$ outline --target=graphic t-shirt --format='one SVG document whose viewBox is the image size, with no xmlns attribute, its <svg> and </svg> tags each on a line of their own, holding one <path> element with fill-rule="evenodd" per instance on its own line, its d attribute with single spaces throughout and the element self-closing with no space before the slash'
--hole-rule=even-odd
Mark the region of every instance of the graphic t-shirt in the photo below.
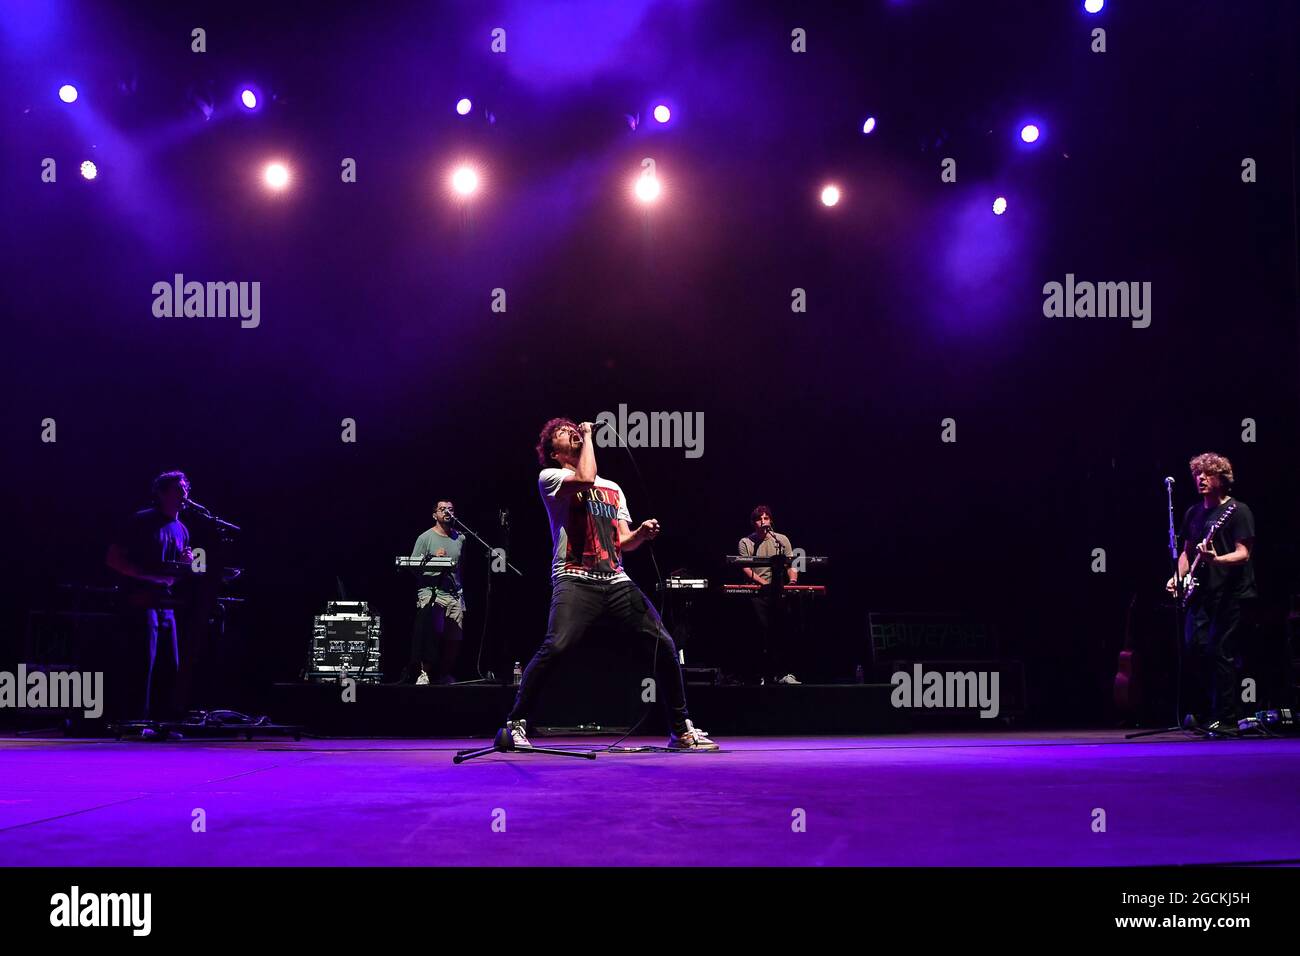
<svg viewBox="0 0 1300 956">
<path fill-rule="evenodd" d="M 1183 519 L 1182 532 L 1190 564 L 1195 558 L 1197 546 L 1204 538 L 1209 529 L 1228 507 L 1235 504 L 1234 512 L 1215 533 L 1212 541 L 1216 554 L 1232 553 L 1238 542 L 1255 537 L 1255 525 L 1252 512 L 1244 503 L 1234 498 L 1229 498 L 1216 508 L 1208 509 L 1200 501 L 1188 509 Z M 1252 559 L 1237 565 L 1206 565 L 1204 561 L 1195 574 L 1199 582 L 1198 591 L 1204 598 L 1224 593 L 1239 598 L 1248 598 L 1257 596 Z"/>
<path fill-rule="evenodd" d="M 625 495 L 617 483 L 597 477 L 592 487 L 573 494 L 562 490 L 562 482 L 576 473 L 568 468 L 547 468 L 539 474 L 539 490 L 549 517 L 553 541 L 552 578 L 573 577 L 606 581 L 630 580 L 622 568 L 618 521 L 631 522 Z"/>
</svg>

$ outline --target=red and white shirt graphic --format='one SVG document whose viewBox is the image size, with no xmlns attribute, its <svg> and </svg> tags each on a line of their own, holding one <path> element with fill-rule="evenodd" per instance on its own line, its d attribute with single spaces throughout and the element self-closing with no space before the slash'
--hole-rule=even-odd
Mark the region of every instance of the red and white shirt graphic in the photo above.
<svg viewBox="0 0 1300 956">
<path fill-rule="evenodd" d="M 552 578 L 575 577 L 606 581 L 630 580 L 623 569 L 619 544 L 619 521 L 631 522 L 625 495 L 618 484 L 598 476 L 592 486 L 579 492 L 563 491 L 563 480 L 576 474 L 568 468 L 549 468 L 540 471 L 539 490 L 548 513 L 553 541 Z"/>
</svg>

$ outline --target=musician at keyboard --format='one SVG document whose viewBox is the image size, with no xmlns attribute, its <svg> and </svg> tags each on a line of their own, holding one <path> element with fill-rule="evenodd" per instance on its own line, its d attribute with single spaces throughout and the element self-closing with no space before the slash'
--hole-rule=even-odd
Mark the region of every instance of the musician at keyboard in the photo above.
<svg viewBox="0 0 1300 956">
<path fill-rule="evenodd" d="M 412 551 L 412 558 L 424 559 L 432 557 L 452 559 L 453 568 L 426 572 L 420 576 L 413 633 L 411 660 L 406 673 L 406 681 L 421 684 L 454 684 L 454 668 L 462 642 L 466 608 L 461 577 L 461 559 L 464 536 L 455 530 L 454 503 L 446 498 L 436 502 L 433 526 L 418 536 Z"/>
<path fill-rule="evenodd" d="M 188 528 L 178 519 L 190 492 L 190 482 L 182 471 L 168 471 L 157 476 L 152 485 L 153 505 L 132 515 L 115 534 L 106 554 L 105 564 L 124 579 L 123 590 L 127 599 L 122 613 L 132 660 L 123 666 L 127 713 L 147 719 L 164 719 L 185 716 L 187 702 L 179 698 L 177 676 L 180 661 L 179 638 L 171 589 L 177 579 L 167 565 L 188 565 L 193 559 Z"/>
<path fill-rule="evenodd" d="M 790 557 L 794 553 L 789 537 L 774 531 L 771 510 L 765 505 L 759 505 L 750 513 L 754 531 L 740 540 L 737 553 L 741 556 L 767 558 L 780 554 Z M 741 567 L 749 582 L 761 585 L 771 584 L 773 579 L 772 569 L 767 567 Z M 792 566 L 786 570 L 786 583 L 791 584 L 797 583 L 798 573 Z"/>
<path fill-rule="evenodd" d="M 788 609 L 780 591 L 774 588 L 762 587 L 752 600 L 758 639 L 743 669 L 745 678 L 763 683 L 800 684 L 791 671 L 791 632 Z M 761 503 L 752 510 L 750 518 L 754 530 L 738 541 L 739 556 L 766 558 L 781 555 L 793 559 L 793 549 L 789 537 L 774 530 L 771 508 Z M 767 586 L 773 584 L 773 569 L 768 567 L 741 567 L 749 583 Z M 791 565 L 785 569 L 786 584 L 796 584 L 799 572 Z"/>
</svg>

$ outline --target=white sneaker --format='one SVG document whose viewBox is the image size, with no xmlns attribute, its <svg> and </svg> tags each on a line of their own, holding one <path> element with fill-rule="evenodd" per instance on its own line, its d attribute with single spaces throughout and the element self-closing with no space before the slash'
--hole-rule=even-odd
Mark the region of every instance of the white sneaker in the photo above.
<svg viewBox="0 0 1300 956">
<path fill-rule="evenodd" d="M 428 675 L 425 671 L 421 670 L 420 674 L 416 681 L 416 686 L 428 685 L 430 683 Z"/>
<path fill-rule="evenodd" d="M 531 749 L 531 744 L 526 735 L 526 720 L 520 720 L 516 721 L 508 721 L 506 727 L 510 734 L 512 745 L 514 749 Z"/>
<path fill-rule="evenodd" d="M 797 680 L 793 674 L 788 673 L 778 679 L 775 683 L 791 685 L 799 685 L 801 682 Z"/>
<path fill-rule="evenodd" d="M 694 751 L 720 751 L 719 745 L 713 741 L 702 731 L 694 727 L 693 723 L 688 719 L 686 723 L 686 731 L 681 735 L 671 734 L 667 745 L 669 750 Z"/>
</svg>

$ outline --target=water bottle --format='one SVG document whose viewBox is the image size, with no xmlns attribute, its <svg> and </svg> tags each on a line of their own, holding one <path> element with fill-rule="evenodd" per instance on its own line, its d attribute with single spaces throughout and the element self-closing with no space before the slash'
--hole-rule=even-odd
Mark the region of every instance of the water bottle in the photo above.
<svg viewBox="0 0 1300 956">
<path fill-rule="evenodd" d="M 512 682 L 513 686 L 519 686 L 522 678 L 522 670 L 520 662 L 516 661 L 514 665 Z"/>
</svg>

